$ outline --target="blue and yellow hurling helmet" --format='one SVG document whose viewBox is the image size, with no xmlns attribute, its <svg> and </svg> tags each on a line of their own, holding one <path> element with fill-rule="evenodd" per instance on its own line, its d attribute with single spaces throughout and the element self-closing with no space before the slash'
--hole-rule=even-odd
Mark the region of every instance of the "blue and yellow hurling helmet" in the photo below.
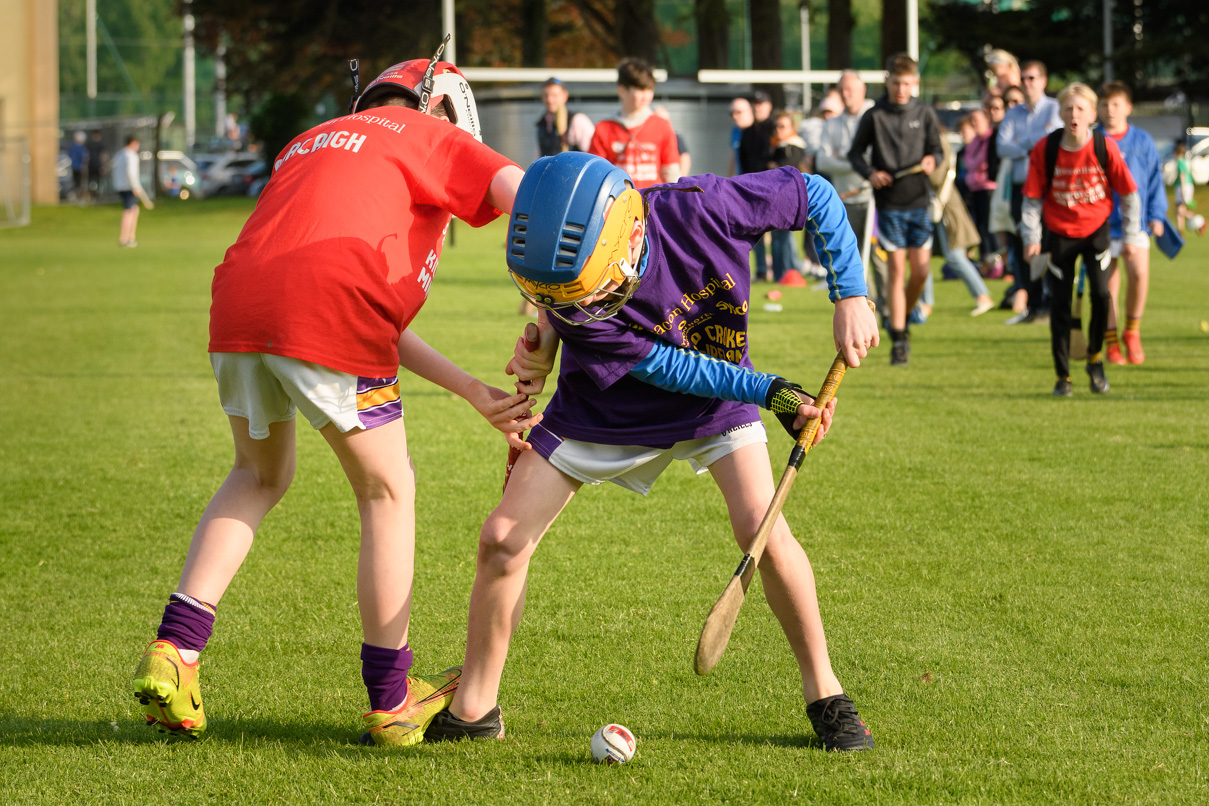
<svg viewBox="0 0 1209 806">
<path fill-rule="evenodd" d="M 537 160 L 526 172 L 517 191 L 509 224 L 506 260 L 514 282 L 527 300 L 572 325 L 601 321 L 615 315 L 637 289 L 642 269 L 629 263 L 629 239 L 635 221 L 644 219 L 643 200 L 626 173 L 603 158 L 579 152 L 565 152 Z"/>
</svg>

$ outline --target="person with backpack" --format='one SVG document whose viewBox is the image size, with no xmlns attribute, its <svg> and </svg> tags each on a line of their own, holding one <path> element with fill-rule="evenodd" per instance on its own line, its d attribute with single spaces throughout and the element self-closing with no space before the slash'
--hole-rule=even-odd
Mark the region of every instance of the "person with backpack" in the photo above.
<svg viewBox="0 0 1209 806">
<path fill-rule="evenodd" d="M 1052 393 L 1057 396 L 1071 396 L 1072 388 L 1069 375 L 1071 304 L 1076 259 L 1082 257 L 1090 288 L 1091 311 L 1086 368 L 1092 393 L 1105 393 L 1109 388 L 1101 356 L 1109 307 L 1108 270 L 1111 264 L 1109 220 L 1113 207 L 1113 192 L 1119 195 L 1123 230 L 1130 233 L 1140 230 L 1140 202 L 1135 183 L 1115 141 L 1092 129 L 1096 118 L 1097 96 L 1089 86 L 1075 81 L 1058 94 L 1059 114 L 1065 126 L 1041 139 L 1029 153 L 1029 170 L 1023 190 L 1022 225 L 1025 264 L 1029 264 L 1043 251 L 1048 254 L 1044 264 L 1044 277 L 1051 296 L 1051 346 L 1057 380 Z M 1132 259 L 1137 247 L 1127 241 L 1120 252 L 1127 262 Z"/>
</svg>

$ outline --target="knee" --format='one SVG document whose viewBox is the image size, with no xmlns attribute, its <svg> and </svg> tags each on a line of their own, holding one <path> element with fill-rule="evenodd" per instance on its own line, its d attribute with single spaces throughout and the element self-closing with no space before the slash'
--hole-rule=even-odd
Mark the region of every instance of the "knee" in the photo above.
<svg viewBox="0 0 1209 806">
<path fill-rule="evenodd" d="M 526 539 L 520 532 L 518 525 L 515 521 L 492 514 L 484 524 L 480 533 L 478 552 L 478 564 L 480 569 L 487 569 L 497 575 L 507 575 L 523 568 L 528 562 L 536 545 L 536 540 Z"/>
<path fill-rule="evenodd" d="M 285 494 L 293 480 L 295 471 L 295 463 L 292 459 L 279 466 L 267 468 L 252 468 L 256 484 L 267 496 L 271 496 L 275 501 L 280 500 Z"/>
</svg>

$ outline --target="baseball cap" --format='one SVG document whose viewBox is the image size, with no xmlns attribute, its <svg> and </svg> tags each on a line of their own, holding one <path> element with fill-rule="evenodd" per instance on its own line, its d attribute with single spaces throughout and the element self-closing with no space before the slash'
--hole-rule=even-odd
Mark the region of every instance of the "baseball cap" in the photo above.
<svg viewBox="0 0 1209 806">
<path fill-rule="evenodd" d="M 766 91 L 757 91 L 753 93 L 752 99 L 752 103 L 771 103 L 771 98 Z"/>
<path fill-rule="evenodd" d="M 543 85 L 544 86 L 554 85 L 563 86 L 563 82 L 556 77 L 551 77 L 545 81 Z"/>
<path fill-rule="evenodd" d="M 819 109 L 824 112 L 828 112 L 839 113 L 843 111 L 843 105 L 834 95 L 827 95 L 820 104 Z"/>
</svg>

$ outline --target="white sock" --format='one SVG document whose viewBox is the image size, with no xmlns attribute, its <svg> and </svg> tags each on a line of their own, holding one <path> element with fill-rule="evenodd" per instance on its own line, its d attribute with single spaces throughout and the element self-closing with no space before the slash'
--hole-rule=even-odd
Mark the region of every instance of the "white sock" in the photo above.
<svg viewBox="0 0 1209 806">
<path fill-rule="evenodd" d="M 196 650 L 184 649 L 177 649 L 182 659 L 187 663 L 191 665 L 197 662 L 200 653 Z"/>
</svg>

